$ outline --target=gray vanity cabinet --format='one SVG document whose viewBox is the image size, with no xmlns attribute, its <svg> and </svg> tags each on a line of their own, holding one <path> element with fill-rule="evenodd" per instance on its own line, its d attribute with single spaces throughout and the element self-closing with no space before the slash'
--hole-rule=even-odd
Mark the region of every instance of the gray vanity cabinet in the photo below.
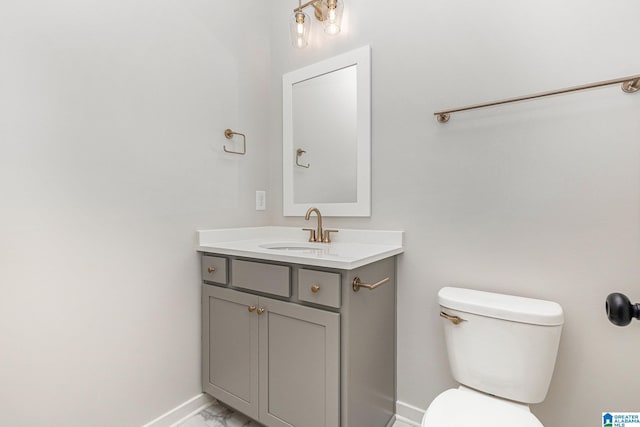
<svg viewBox="0 0 640 427">
<path fill-rule="evenodd" d="M 281 427 L 301 426 L 310 427 L 339 426 L 339 314 L 215 286 L 203 285 L 203 375 L 204 391 L 268 426 Z"/>
<path fill-rule="evenodd" d="M 202 292 L 203 391 L 269 427 L 386 427 L 392 422 L 395 406 L 395 258 L 389 258 L 351 270 L 339 270 L 291 264 L 264 263 L 228 256 L 228 284 L 208 279 L 208 267 L 204 270 Z M 390 278 L 374 289 L 361 288 L 355 292 L 353 285 L 354 279 L 359 278 L 363 284 L 372 284 L 385 277 Z M 205 254 L 202 262 L 210 264 L 213 255 Z"/>
</svg>

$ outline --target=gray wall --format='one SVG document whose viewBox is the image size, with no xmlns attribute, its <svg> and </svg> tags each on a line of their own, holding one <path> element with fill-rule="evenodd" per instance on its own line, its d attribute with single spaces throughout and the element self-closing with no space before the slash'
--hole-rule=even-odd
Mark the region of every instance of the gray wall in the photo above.
<svg viewBox="0 0 640 427">
<path fill-rule="evenodd" d="M 566 310 L 566 319 L 556 371 L 547 400 L 532 409 L 545 425 L 598 425 L 602 410 L 638 410 L 639 383 L 626 381 L 638 371 L 640 321 L 625 329 L 610 325 L 604 315 L 604 299 L 609 292 L 619 290 L 640 301 L 640 96 L 623 94 L 617 87 L 455 115 L 447 125 L 438 124 L 431 115 L 435 110 L 531 93 L 640 73 L 640 56 L 631 53 L 627 40 L 638 40 L 640 28 L 634 18 L 640 11 L 640 3 L 628 0 L 612 4 L 592 1 L 486 2 L 433 2 L 401 1 L 384 4 L 361 0 L 348 0 L 344 32 L 335 38 L 324 37 L 318 24 L 309 47 L 301 51 L 290 48 L 284 17 L 291 11 L 286 2 L 274 6 L 272 18 L 272 111 L 279 112 L 281 74 L 327 57 L 370 43 L 372 51 L 373 111 L 373 216 L 369 219 L 329 218 L 326 226 L 406 230 L 406 251 L 399 261 L 398 310 L 398 386 L 399 412 L 415 420 L 437 394 L 454 384 L 450 378 L 437 311 L 437 290 L 448 284 L 554 300 Z M 280 167 L 271 168 L 274 221 L 280 224 L 303 225 L 302 219 L 281 217 Z M 271 164 L 281 165 L 279 117 L 273 116 Z"/>
<path fill-rule="evenodd" d="M 134 426 L 146 423 L 200 393 L 200 313 L 199 262 L 195 250 L 195 229 L 266 224 L 267 216 L 254 210 L 254 190 L 264 188 L 268 175 L 266 133 L 268 46 L 262 17 L 267 7 L 248 0 L 227 3 L 198 0 L 67 0 L 2 2 L 0 28 L 0 426 Z M 248 134 L 248 153 L 245 158 L 224 154 L 226 127 Z"/>
</svg>

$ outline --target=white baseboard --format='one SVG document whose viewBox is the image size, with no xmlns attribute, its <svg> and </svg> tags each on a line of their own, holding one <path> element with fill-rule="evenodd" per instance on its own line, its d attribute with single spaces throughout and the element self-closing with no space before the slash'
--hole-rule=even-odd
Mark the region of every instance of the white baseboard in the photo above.
<svg viewBox="0 0 640 427">
<path fill-rule="evenodd" d="M 396 401 L 396 420 L 415 427 L 421 427 L 422 419 L 425 413 L 425 410 L 400 401 Z"/>
<path fill-rule="evenodd" d="M 393 427 L 394 424 L 396 419 L 395 414 L 390 420 L 385 427 Z"/>
<path fill-rule="evenodd" d="M 164 414 L 144 425 L 143 427 L 172 427 L 208 407 L 212 405 L 215 400 L 204 392 L 197 395 Z"/>
<path fill-rule="evenodd" d="M 393 427 L 406 427 L 404 426 L 411 427 L 421 427 L 421 423 L 416 423 L 410 420 L 400 416 L 396 416 L 396 422 Z"/>
</svg>

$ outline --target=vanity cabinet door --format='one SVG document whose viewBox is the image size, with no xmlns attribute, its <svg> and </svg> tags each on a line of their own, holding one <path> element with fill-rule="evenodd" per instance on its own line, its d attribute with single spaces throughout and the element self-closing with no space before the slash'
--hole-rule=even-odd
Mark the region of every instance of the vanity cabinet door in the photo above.
<svg viewBox="0 0 640 427">
<path fill-rule="evenodd" d="M 259 320 L 260 338 L 260 421 L 270 427 L 335 427 L 340 425 L 339 412 L 340 390 L 340 314 L 261 297 L 260 306 L 265 309 Z"/>
<path fill-rule="evenodd" d="M 259 317 L 257 311 L 259 297 L 256 296 L 210 285 L 202 285 L 202 379 L 204 391 L 253 418 L 258 419 L 258 327 Z"/>
</svg>

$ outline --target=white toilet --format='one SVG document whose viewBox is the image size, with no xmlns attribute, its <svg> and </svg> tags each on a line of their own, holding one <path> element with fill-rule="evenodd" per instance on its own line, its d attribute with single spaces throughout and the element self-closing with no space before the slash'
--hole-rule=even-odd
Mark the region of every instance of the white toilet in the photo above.
<svg viewBox="0 0 640 427">
<path fill-rule="evenodd" d="M 528 405 L 541 402 L 545 399 L 554 369 L 561 331 L 564 320 L 562 307 L 554 302 L 445 286 L 439 291 L 439 301 L 451 371 L 455 380 L 461 384 L 458 388 L 446 390 L 434 399 L 428 408 L 422 420 L 422 427 L 543 427 L 540 421 L 531 413 Z"/>
</svg>

